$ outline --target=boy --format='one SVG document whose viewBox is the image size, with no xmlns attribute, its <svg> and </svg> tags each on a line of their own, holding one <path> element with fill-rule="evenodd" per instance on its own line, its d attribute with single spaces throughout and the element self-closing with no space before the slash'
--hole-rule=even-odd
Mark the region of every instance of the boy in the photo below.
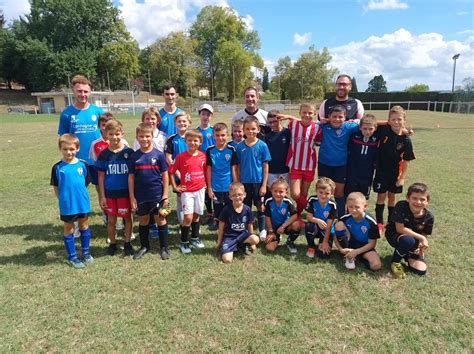
<svg viewBox="0 0 474 354">
<path fill-rule="evenodd" d="M 232 131 L 231 135 L 232 139 L 229 143 L 229 145 L 234 147 L 235 148 L 243 139 L 244 134 L 243 129 L 243 121 L 241 120 L 236 120 L 232 125 L 231 127 Z"/>
<path fill-rule="evenodd" d="M 320 124 L 321 133 L 322 137 L 319 151 L 318 174 L 319 177 L 326 177 L 332 179 L 336 184 L 334 195 L 337 206 L 339 217 L 345 214 L 345 208 L 344 189 L 346 180 L 347 168 L 348 142 L 351 135 L 360 129 L 358 123 L 345 121 L 346 112 L 344 107 L 340 105 L 335 105 L 329 115 L 328 124 Z"/>
<path fill-rule="evenodd" d="M 291 134 L 290 145 L 286 162 L 290 170 L 290 188 L 291 196 L 297 205 L 297 212 L 300 216 L 307 203 L 307 195 L 311 184 L 314 179 L 317 161 L 316 146 L 316 139 L 318 138 L 319 126 L 312 120 L 316 113 L 314 104 L 308 103 L 301 104 L 299 112 L 301 119 L 296 118 L 289 115 L 278 114 L 279 120 L 290 119 L 288 126 Z"/>
<path fill-rule="evenodd" d="M 270 188 L 272 197 L 271 197 L 265 201 L 265 209 L 267 236 L 265 241 L 267 251 L 274 252 L 278 246 L 281 239 L 280 235 L 284 233 L 288 235 L 287 246 L 290 253 L 295 254 L 297 253 L 297 249 L 294 243 L 299 235 L 300 228 L 300 224 L 297 220 L 298 216 L 296 210 L 292 201 L 287 198 L 288 188 L 288 184 L 283 177 L 276 178 Z"/>
<path fill-rule="evenodd" d="M 75 135 L 69 134 L 63 134 L 59 139 L 59 149 L 63 157 L 61 161 L 55 164 L 52 169 L 50 184 L 54 186 L 54 190 L 59 202 L 60 219 L 64 222 L 63 234 L 63 238 L 68 257 L 68 263 L 76 269 L 84 268 L 85 264 L 89 264 L 93 262 L 93 258 L 90 254 L 90 239 L 91 235 L 88 223 L 88 216 L 91 211 L 89 196 L 86 188 L 90 181 L 90 177 L 86 163 L 76 157 L 80 147 L 79 139 Z M 74 221 L 78 221 L 83 260 L 79 260 L 76 254 L 74 239 Z"/>
<path fill-rule="evenodd" d="M 238 144 L 236 150 L 239 163 L 239 173 L 240 181 L 244 186 L 246 195 L 244 203 L 251 208 L 253 203 L 256 207 L 258 212 L 258 225 L 260 233 L 259 236 L 262 241 L 266 240 L 265 221 L 265 216 L 263 212 L 263 203 L 262 199 L 266 193 L 268 178 L 268 163 L 271 159 L 267 144 L 256 137 L 260 131 L 259 120 L 253 116 L 249 116 L 244 119 L 244 126 L 245 140 Z"/>
<path fill-rule="evenodd" d="M 334 194 L 335 184 L 331 179 L 324 177 L 319 177 L 316 183 L 316 195 L 310 197 L 306 208 L 307 214 L 307 222 L 305 226 L 305 233 L 308 245 L 306 256 L 313 259 L 316 255 L 320 258 L 328 258 L 331 251 L 333 239 L 333 225 L 337 216 L 337 210 L 336 203 L 329 198 Z M 317 251 L 314 240 L 318 236 L 319 242 Z"/>
<path fill-rule="evenodd" d="M 355 260 L 358 259 L 365 263 L 368 268 L 373 271 L 378 271 L 381 267 L 381 262 L 380 258 L 375 250 L 377 240 L 380 236 L 375 220 L 367 214 L 367 209 L 368 205 L 365 196 L 359 192 L 351 192 L 347 198 L 347 207 L 349 214 L 344 215 L 335 225 L 335 233 L 336 237 L 334 241 L 339 251 L 344 255 L 346 268 L 350 270 L 355 269 Z"/>
<path fill-rule="evenodd" d="M 235 148 L 227 144 L 228 134 L 228 129 L 226 123 L 217 123 L 214 127 L 214 138 L 216 142 L 214 146 L 208 147 L 206 151 L 207 177 L 207 194 L 209 199 L 213 201 L 215 220 L 209 226 L 209 230 L 217 230 L 218 217 L 223 208 L 230 203 L 228 196 L 228 186 L 233 182 L 237 181 L 237 157 Z"/>
<path fill-rule="evenodd" d="M 239 182 L 233 182 L 229 187 L 229 197 L 232 203 L 225 206 L 219 216 L 218 240 L 215 248 L 221 251 L 221 258 L 224 263 L 231 263 L 233 260 L 233 255 L 242 244 L 248 245 L 250 251 L 255 251 L 256 246 L 259 242 L 259 237 L 253 234 L 253 216 L 250 207 L 244 204 L 243 202 L 246 195 L 244 186 Z"/>
<path fill-rule="evenodd" d="M 201 145 L 200 150 L 205 153 L 208 147 L 215 145 L 215 141 L 213 132 L 213 128 L 210 124 L 213 114 L 213 107 L 209 104 L 204 103 L 200 105 L 198 111 L 200 119 L 200 125 L 197 129 L 202 135 L 203 140 Z M 217 226 L 214 220 L 214 215 L 212 205 L 212 200 L 206 192 L 205 197 L 205 204 L 207 212 L 207 220 L 203 219 L 202 221 L 209 226 L 210 230 L 216 230 Z"/>
<path fill-rule="evenodd" d="M 130 201 L 128 187 L 128 162 L 133 150 L 125 146 L 123 142 L 123 127 L 121 123 L 115 120 L 110 120 L 105 127 L 105 135 L 109 145 L 106 149 L 101 152 L 97 160 L 96 165 L 99 175 L 99 187 L 100 205 L 107 216 L 107 231 L 110 242 L 107 253 L 112 257 L 117 251 L 116 236 L 115 238 L 116 230 L 117 217 L 124 218 L 125 234 L 124 252 L 125 256 L 132 256 L 134 252 L 130 242 L 131 241 L 132 225 Z"/>
<path fill-rule="evenodd" d="M 396 194 L 402 193 L 405 179 L 407 174 L 409 161 L 414 160 L 415 156 L 410 138 L 404 134 L 406 122 L 406 114 L 404 109 L 400 106 L 394 106 L 389 110 L 388 124 L 390 128 L 385 129 L 383 133 L 380 133 L 380 144 L 376 167 L 376 172 L 373 184 L 374 191 L 377 193 L 376 208 L 376 218 L 380 232 L 383 233 L 385 199 L 388 192 L 388 217 L 389 221 L 394 208 L 396 199 Z"/>
<path fill-rule="evenodd" d="M 204 248 L 204 245 L 199 237 L 199 217 L 203 212 L 206 184 L 205 176 L 206 170 L 206 155 L 198 150 L 202 141 L 202 136 L 200 132 L 196 130 L 190 130 L 185 133 L 185 141 L 188 149 L 177 156 L 174 163 L 170 169 L 170 173 L 176 173 L 180 179 L 180 184 L 178 185 L 175 178 L 171 178 L 171 183 L 174 190 L 181 194 L 180 200 L 183 213 L 183 218 L 181 222 L 181 244 L 180 249 L 183 254 L 188 254 L 192 252 L 189 246 L 189 234 L 191 230 L 191 246 L 198 249 Z"/>
<path fill-rule="evenodd" d="M 140 149 L 136 151 L 130 156 L 129 163 L 129 169 L 128 184 L 131 207 L 137 212 L 139 224 L 140 249 L 134 254 L 133 259 L 137 260 L 141 258 L 150 250 L 149 233 L 149 227 L 150 213 L 153 213 L 156 222 L 158 226 L 160 245 L 160 255 L 162 260 L 169 260 L 168 239 L 168 230 L 166 226 L 166 209 L 168 206 L 168 188 L 169 182 L 168 171 L 168 166 L 164 154 L 153 147 L 153 137 L 154 127 L 150 124 L 144 123 L 140 123 L 136 129 L 136 137 L 140 145 Z"/>
<path fill-rule="evenodd" d="M 424 254 L 428 247 L 427 236 L 432 234 L 434 219 L 433 214 L 427 209 L 430 199 L 428 188 L 424 183 L 414 183 L 408 189 L 406 200 L 397 203 L 387 225 L 385 236 L 389 244 L 395 248 L 392 259 L 391 268 L 391 272 L 395 278 L 405 278 L 405 272 L 401 263 L 402 257 L 408 264 L 408 269 L 418 275 L 426 275 L 427 267 Z"/>
<path fill-rule="evenodd" d="M 145 123 L 151 124 L 154 130 L 153 133 L 153 147 L 160 151 L 164 153 L 167 140 L 167 135 L 156 127 L 160 126 L 161 120 L 160 115 L 155 107 L 149 107 L 142 112 L 141 121 Z M 140 149 L 140 145 L 137 139 L 135 139 L 134 144 L 134 151 Z"/>
</svg>

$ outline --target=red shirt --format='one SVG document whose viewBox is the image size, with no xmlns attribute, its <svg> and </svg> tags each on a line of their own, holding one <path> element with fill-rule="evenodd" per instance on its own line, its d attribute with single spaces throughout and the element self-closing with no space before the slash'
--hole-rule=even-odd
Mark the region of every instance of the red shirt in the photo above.
<svg viewBox="0 0 474 354">
<path fill-rule="evenodd" d="M 110 144 L 101 137 L 100 138 L 92 142 L 91 147 L 89 154 L 89 158 L 94 161 L 97 161 L 97 159 L 101 152 L 106 149 L 109 145 Z"/>
<path fill-rule="evenodd" d="M 169 168 L 170 173 L 174 173 L 179 170 L 181 177 L 181 185 L 185 186 L 186 188 L 185 192 L 192 192 L 200 190 L 206 186 L 205 174 L 206 168 L 206 156 L 202 151 L 197 151 L 197 155 L 192 155 L 187 151 L 186 151 L 177 155 L 174 164 Z"/>
<path fill-rule="evenodd" d="M 299 121 L 290 121 L 288 128 L 291 132 L 290 145 L 287 157 L 287 164 L 291 170 L 315 171 L 317 161 L 316 148 L 315 143 L 320 134 L 319 131 L 319 126 L 313 120 L 310 125 L 305 126 Z"/>
</svg>

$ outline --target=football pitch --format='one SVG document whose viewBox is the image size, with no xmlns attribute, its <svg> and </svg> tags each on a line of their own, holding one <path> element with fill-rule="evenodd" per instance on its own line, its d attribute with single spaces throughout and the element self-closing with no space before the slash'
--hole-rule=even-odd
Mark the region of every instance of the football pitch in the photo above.
<svg viewBox="0 0 474 354">
<path fill-rule="evenodd" d="M 412 138 L 416 159 L 410 164 L 406 185 L 416 182 L 425 182 L 431 189 L 430 208 L 436 219 L 427 254 L 428 272 L 426 278 L 408 274 L 405 280 L 392 279 L 389 269 L 392 250 L 383 238 L 376 244 L 383 263 L 382 271 L 372 273 L 359 264 L 355 272 L 347 272 L 340 256 L 335 251 L 329 261 L 310 260 L 305 256 L 306 242 L 302 233 L 297 241 L 298 253 L 292 256 L 282 244 L 274 255 L 260 248 L 251 256 L 238 256 L 232 265 L 222 265 L 214 248 L 216 233 L 200 227 L 206 248 L 187 255 L 180 254 L 178 229 L 174 213 L 169 219 L 171 260 L 160 261 L 158 242 L 152 239 L 152 253 L 137 261 L 118 255 L 111 257 L 106 255 L 106 230 L 101 220 L 95 189 L 88 187 L 94 211 L 90 219 L 93 237 L 91 247 L 95 262 L 82 271 L 67 267 L 56 198 L 49 183 L 51 168 L 61 157 L 57 147 L 57 128 L 59 115 L 0 115 L 0 334 L 0 352 L 149 352 L 153 351 L 194 352 L 210 351 L 299 352 L 472 352 L 474 348 L 473 278 L 474 156 L 474 115 L 407 111 L 407 122 L 416 131 Z M 116 115 L 125 125 L 125 137 L 131 144 L 139 116 Z M 230 114 L 216 113 L 212 122 L 230 121 Z M 387 111 L 374 111 L 378 119 L 386 119 Z M 368 211 L 374 215 L 374 199 L 372 195 Z M 198 118 L 195 112 L 192 127 L 198 126 Z M 176 198 L 170 193 L 173 206 Z"/>
</svg>

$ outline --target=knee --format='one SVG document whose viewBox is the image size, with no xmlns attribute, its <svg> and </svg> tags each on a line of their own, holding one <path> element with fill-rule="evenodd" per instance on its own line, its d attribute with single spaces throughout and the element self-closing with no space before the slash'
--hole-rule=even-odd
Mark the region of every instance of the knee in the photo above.
<svg viewBox="0 0 474 354">
<path fill-rule="evenodd" d="M 290 225 L 288 229 L 291 231 L 295 232 L 299 232 L 301 228 L 299 221 L 296 221 L 294 222 Z"/>
<path fill-rule="evenodd" d="M 338 231 L 345 231 L 345 226 L 343 222 L 340 221 L 336 223 L 335 226 L 335 230 Z"/>
<path fill-rule="evenodd" d="M 382 264 L 379 258 L 375 260 L 371 260 L 373 261 L 369 262 L 369 266 L 370 270 L 375 271 L 381 270 Z"/>
<path fill-rule="evenodd" d="M 258 244 L 260 240 L 258 236 L 254 234 L 253 234 L 249 236 L 248 239 L 247 243 L 249 243 L 251 245 L 256 245 Z"/>
<path fill-rule="evenodd" d="M 312 222 L 309 222 L 305 223 L 305 233 L 314 233 L 316 230 L 316 226 L 317 228 L 316 224 L 310 223 Z"/>
<path fill-rule="evenodd" d="M 233 254 L 231 253 L 226 253 L 221 256 L 222 262 L 228 264 L 228 263 L 232 263 L 233 261 Z"/>
</svg>

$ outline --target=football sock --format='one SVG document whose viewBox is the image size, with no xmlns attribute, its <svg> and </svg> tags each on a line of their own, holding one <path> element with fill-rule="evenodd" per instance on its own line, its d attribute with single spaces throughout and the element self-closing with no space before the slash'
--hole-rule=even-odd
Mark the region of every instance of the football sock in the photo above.
<svg viewBox="0 0 474 354">
<path fill-rule="evenodd" d="M 77 258 L 75 247 L 74 238 L 73 234 L 69 234 L 71 235 L 64 235 L 63 237 L 65 246 L 68 256 L 68 260 L 72 261 L 73 260 Z"/>
<path fill-rule="evenodd" d="M 158 227 L 159 233 L 160 246 L 161 248 L 166 247 L 168 247 L 168 228 L 167 224 L 163 225 L 159 225 Z"/>
<path fill-rule="evenodd" d="M 383 220 L 384 220 L 383 216 L 385 204 L 376 204 L 375 210 L 376 214 L 376 220 L 378 224 L 383 224 Z"/>
<path fill-rule="evenodd" d="M 392 262 L 400 262 L 402 258 L 407 255 L 409 251 L 415 249 L 416 247 L 416 241 L 414 237 L 403 235 L 399 237 L 399 238 L 396 245 L 395 250 L 392 257 Z"/>
<path fill-rule="evenodd" d="M 297 231 L 292 231 L 291 233 L 290 231 L 288 237 L 290 241 L 294 242 L 298 237 L 299 236 L 299 232 Z"/>
<path fill-rule="evenodd" d="M 265 230 L 265 216 L 263 212 L 262 211 L 258 211 L 257 214 L 258 225 L 259 231 L 261 231 Z"/>
<path fill-rule="evenodd" d="M 190 226 L 180 226 L 181 232 L 181 242 L 186 243 L 190 242 L 189 241 Z"/>
<path fill-rule="evenodd" d="M 346 231 L 344 230 L 336 230 L 335 233 L 335 235 L 341 246 L 341 247 L 346 248 L 348 247 L 348 239 L 346 236 Z"/>
<path fill-rule="evenodd" d="M 314 233 L 315 235 L 315 229 L 317 229 L 317 226 L 314 224 L 310 222 L 307 222 L 305 228 L 305 236 L 307 241 L 308 247 L 315 248 L 316 248 L 314 240 L 315 238 Z"/>
<path fill-rule="evenodd" d="M 337 207 L 338 215 L 340 217 L 342 217 L 345 213 L 346 212 L 345 207 L 345 197 L 336 197 L 335 199 Z"/>
<path fill-rule="evenodd" d="M 212 214 L 213 212 L 212 203 L 212 201 L 206 192 L 205 198 L 205 202 L 206 210 L 207 210 L 208 214 Z"/>
<path fill-rule="evenodd" d="M 80 230 L 80 239 L 82 252 L 82 256 L 85 257 L 90 256 L 90 240 L 91 236 L 90 229 L 88 226 L 88 228 L 84 230 Z"/>
<path fill-rule="evenodd" d="M 150 249 L 149 236 L 149 224 L 145 225 L 139 225 L 139 236 L 140 242 L 142 249 L 144 246 L 148 250 Z"/>
<path fill-rule="evenodd" d="M 388 220 L 390 220 L 393 213 L 395 207 L 391 206 L 388 206 Z"/>
<path fill-rule="evenodd" d="M 199 221 L 195 222 L 192 222 L 191 225 L 191 237 L 194 238 L 198 238 L 200 235 L 200 225 Z"/>
<path fill-rule="evenodd" d="M 302 212 L 306 206 L 307 202 L 307 197 L 304 195 L 300 195 L 300 196 L 297 201 L 296 199 L 297 207 L 297 211 L 298 215 L 301 215 Z"/>
</svg>

